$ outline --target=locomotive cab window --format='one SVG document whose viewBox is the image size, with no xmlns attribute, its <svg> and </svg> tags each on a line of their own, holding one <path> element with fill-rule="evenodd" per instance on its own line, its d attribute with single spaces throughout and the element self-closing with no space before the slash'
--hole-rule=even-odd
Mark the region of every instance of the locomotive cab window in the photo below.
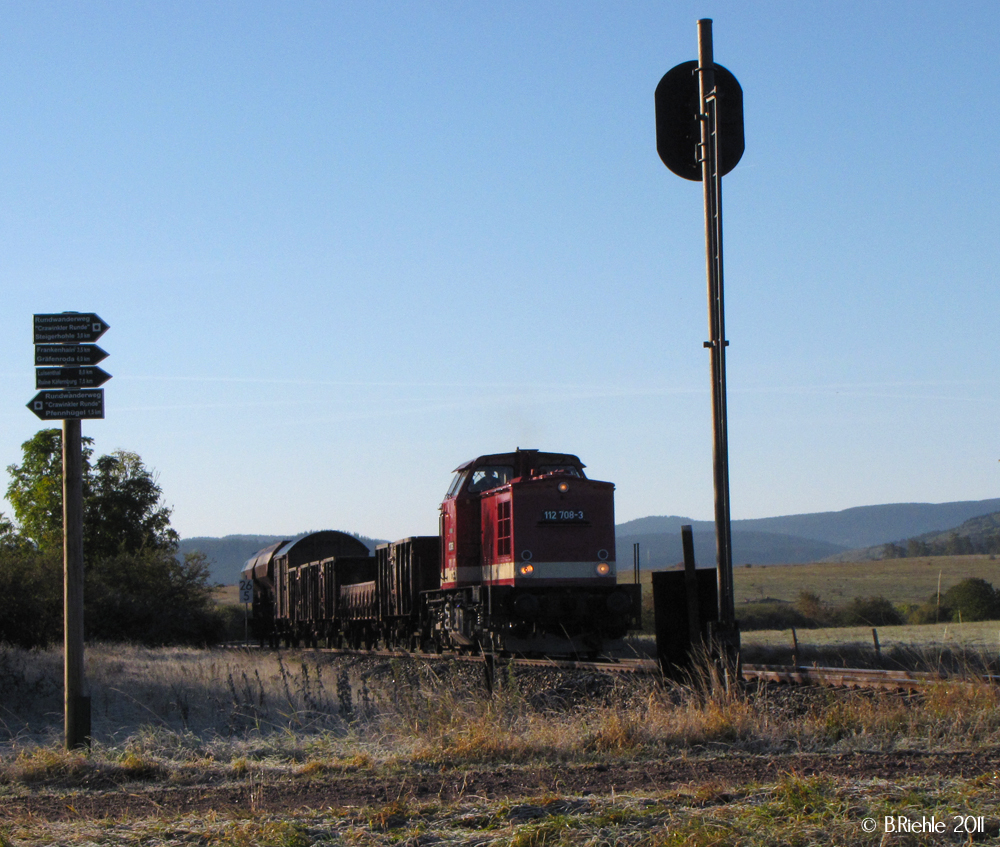
<svg viewBox="0 0 1000 847">
<path fill-rule="evenodd" d="M 513 467 L 505 465 L 492 465 L 488 466 L 482 466 L 473 470 L 468 492 L 473 493 L 485 491 L 507 484 L 513 478 Z"/>
</svg>

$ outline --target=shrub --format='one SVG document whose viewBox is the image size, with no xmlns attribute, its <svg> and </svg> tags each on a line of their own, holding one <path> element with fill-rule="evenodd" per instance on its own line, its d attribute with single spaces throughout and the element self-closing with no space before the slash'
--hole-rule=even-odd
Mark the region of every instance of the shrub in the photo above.
<svg viewBox="0 0 1000 847">
<path fill-rule="evenodd" d="M 215 643 L 223 638 L 225 624 L 212 599 L 211 589 L 207 586 L 208 566 L 201 554 L 187 554 L 182 562 L 169 550 L 148 549 L 134 553 L 124 553 L 96 562 L 87 571 L 85 593 L 85 624 L 88 637 L 108 641 L 133 641 L 149 645 Z"/>
<path fill-rule="evenodd" d="M 903 623 L 902 615 L 886 598 L 880 596 L 868 598 L 857 597 L 849 603 L 837 609 L 835 614 L 836 622 L 843 626 L 886 626 L 899 625 Z"/>
<path fill-rule="evenodd" d="M 49 646 L 61 638 L 63 608 L 62 599 L 62 559 L 52 552 L 42 553 L 30 548 L 0 549 L 0 597 L 2 601 L 0 608 L 0 641 L 26 648 Z"/>
<path fill-rule="evenodd" d="M 948 607 L 951 613 L 951 620 L 971 621 L 990 620 L 1000 617 L 1000 598 L 991 584 L 980 578 L 968 578 L 949 588 L 942 596 L 942 605 Z"/>
<path fill-rule="evenodd" d="M 907 623 L 920 625 L 941 622 L 950 620 L 950 611 L 944 606 L 938 607 L 936 595 L 922 604 L 907 604 L 901 611 Z"/>
<path fill-rule="evenodd" d="M 795 608 L 816 627 L 827 625 L 831 622 L 831 612 L 816 593 L 801 591 L 795 603 Z"/>
<path fill-rule="evenodd" d="M 807 628 L 817 625 L 807 618 L 790 603 L 772 598 L 761 600 L 744 603 L 740 605 L 737 612 L 740 628 L 745 631 L 758 630 L 780 630 L 793 628 Z"/>
</svg>

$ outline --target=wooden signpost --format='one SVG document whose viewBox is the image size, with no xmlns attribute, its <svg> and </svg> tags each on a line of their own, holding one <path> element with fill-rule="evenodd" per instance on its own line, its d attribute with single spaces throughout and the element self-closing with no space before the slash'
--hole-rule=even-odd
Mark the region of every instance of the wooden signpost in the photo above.
<svg viewBox="0 0 1000 847">
<path fill-rule="evenodd" d="M 84 581 L 82 480 L 83 472 L 81 419 L 104 419 L 104 391 L 99 387 L 111 376 L 95 365 L 108 355 L 93 344 L 110 326 L 94 313 L 65 312 L 34 315 L 36 388 L 42 389 L 26 406 L 41 420 L 62 420 L 64 583 L 64 685 L 65 747 L 70 750 L 90 745 L 91 732 L 90 696 L 85 695 L 83 595 Z"/>
</svg>

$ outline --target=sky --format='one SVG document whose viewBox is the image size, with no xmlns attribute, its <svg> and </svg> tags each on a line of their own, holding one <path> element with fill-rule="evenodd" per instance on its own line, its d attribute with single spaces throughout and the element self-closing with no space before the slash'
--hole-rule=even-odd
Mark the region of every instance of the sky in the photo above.
<svg viewBox="0 0 1000 847">
<path fill-rule="evenodd" d="M 25 406 L 34 395 L 32 314 L 67 311 L 95 312 L 105 320 L 106 418 L 82 422 L 98 453 L 133 450 L 155 471 L 181 537 L 337 528 L 383 539 L 436 533 L 439 503 L 456 466 L 481 454 L 527 448 L 578 454 L 592 477 L 616 483 L 616 520 L 663 514 L 712 519 L 712 432 L 702 186 L 669 173 L 656 154 L 653 91 L 667 69 L 697 57 L 697 20 L 713 18 L 715 59 L 735 74 L 744 91 L 746 153 L 723 183 L 731 509 L 734 519 L 827 511 L 880 503 L 973 500 L 1000 496 L 998 341 L 1000 24 L 994 2 L 555 2 L 340 1 L 0 2 L 0 469 L 21 460 L 20 445 L 44 425 Z"/>
</svg>

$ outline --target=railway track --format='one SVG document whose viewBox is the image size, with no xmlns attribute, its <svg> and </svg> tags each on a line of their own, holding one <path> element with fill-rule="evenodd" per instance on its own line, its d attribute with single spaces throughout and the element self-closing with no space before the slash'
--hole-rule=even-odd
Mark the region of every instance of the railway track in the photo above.
<svg viewBox="0 0 1000 847">
<path fill-rule="evenodd" d="M 1000 685 L 1000 676 L 965 676 L 894 669 L 877 669 L 743 664 L 741 668 L 742 678 L 747 681 L 759 681 L 793 685 L 819 685 L 833 687 L 916 691 L 933 684 L 985 682 Z M 311 652 L 360 658 L 411 659 L 426 661 L 457 661 L 483 664 L 487 667 L 500 665 L 558 670 L 610 673 L 657 675 L 661 673 L 659 664 L 655 659 L 631 658 L 588 660 L 518 657 L 496 657 L 490 654 L 414 653 L 404 651 L 333 648 L 312 648 Z M 245 645 L 227 645 L 234 648 L 247 649 Z"/>
</svg>

